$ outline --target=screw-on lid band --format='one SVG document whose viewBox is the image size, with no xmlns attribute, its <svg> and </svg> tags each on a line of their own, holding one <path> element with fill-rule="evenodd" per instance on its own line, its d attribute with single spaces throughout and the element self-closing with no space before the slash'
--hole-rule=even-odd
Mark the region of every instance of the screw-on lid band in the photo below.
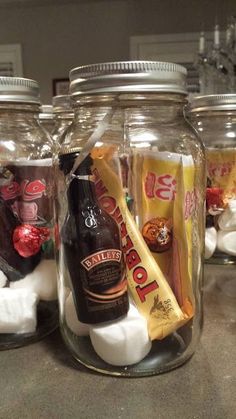
<svg viewBox="0 0 236 419">
<path fill-rule="evenodd" d="M 182 66 L 174 63 L 150 61 L 128 61 L 124 62 L 114 62 L 88 65 L 75 68 L 70 71 L 70 91 L 73 96 L 80 95 L 106 93 L 121 92 L 163 92 L 187 94 L 186 87 L 186 80 L 187 70 Z"/>
<path fill-rule="evenodd" d="M 190 105 L 190 112 L 200 112 L 212 110 L 236 110 L 236 94 L 217 94 L 215 95 L 210 95 L 198 96 L 194 98 L 193 99 Z"/>
<path fill-rule="evenodd" d="M 39 86 L 37 82 L 33 80 L 24 78 L 14 77 L 10 77 L 0 76 L 0 102 L 20 102 L 29 103 L 40 104 L 39 90 Z"/>
</svg>

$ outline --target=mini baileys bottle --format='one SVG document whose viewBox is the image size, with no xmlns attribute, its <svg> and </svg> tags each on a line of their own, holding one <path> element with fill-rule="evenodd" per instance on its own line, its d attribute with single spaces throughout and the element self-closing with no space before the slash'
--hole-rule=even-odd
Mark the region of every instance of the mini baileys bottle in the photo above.
<svg viewBox="0 0 236 419">
<path fill-rule="evenodd" d="M 81 322 L 93 324 L 113 320 L 125 315 L 128 310 L 127 282 L 119 228 L 116 222 L 109 214 L 104 211 L 97 201 L 95 187 L 91 169 L 93 159 L 88 155 L 72 176 L 67 192 L 68 200 L 68 212 L 61 232 L 62 244 L 64 248 L 65 260 L 70 276 L 73 297 L 78 318 Z M 76 153 L 70 153 L 60 156 L 61 168 L 67 175 L 72 168 Z"/>
</svg>

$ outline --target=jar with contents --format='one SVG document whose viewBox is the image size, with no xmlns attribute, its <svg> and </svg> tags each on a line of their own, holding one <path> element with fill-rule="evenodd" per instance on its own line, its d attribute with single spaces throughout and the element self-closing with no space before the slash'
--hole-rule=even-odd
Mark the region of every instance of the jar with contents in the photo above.
<svg viewBox="0 0 236 419">
<path fill-rule="evenodd" d="M 1 143 L 0 152 L 0 349 L 6 349 L 23 345 L 35 341 L 53 331 L 58 325 L 56 266 L 54 258 L 54 237 L 53 206 L 54 184 L 52 166 L 52 140 L 39 123 L 38 117 L 40 109 L 39 90 L 38 83 L 28 79 L 12 77 L 0 77 L 0 139 Z"/>
<path fill-rule="evenodd" d="M 54 131 L 55 123 L 53 110 L 53 106 L 51 105 L 41 105 L 40 109 L 39 118 L 41 124 L 46 130 L 49 134 L 52 134 L 53 129 Z"/>
<path fill-rule="evenodd" d="M 204 151 L 201 142 L 183 116 L 183 108 L 186 103 L 186 70 L 181 66 L 169 63 L 136 61 L 99 64 L 75 68 L 70 72 L 70 89 L 75 111 L 73 127 L 65 137 L 60 149 L 56 166 L 58 183 L 57 214 L 59 237 L 58 255 L 60 322 L 63 337 L 73 356 L 87 367 L 106 374 L 126 376 L 142 376 L 155 374 L 172 369 L 182 364 L 193 354 L 200 336 L 202 321 L 202 304 L 201 300 L 205 186 Z"/>
<path fill-rule="evenodd" d="M 208 263 L 227 264 L 236 264 L 236 154 L 236 94 L 223 94 L 221 95 L 212 95 L 197 97 L 192 101 L 190 108 L 190 118 L 192 123 L 197 130 L 205 145 L 206 149 L 207 177 L 206 202 L 207 206 L 206 221 L 205 252 L 205 257 Z"/>
<path fill-rule="evenodd" d="M 54 96 L 52 100 L 55 123 L 54 129 L 52 131 L 52 136 L 54 140 L 54 142 L 58 145 L 60 144 L 62 140 L 62 136 L 67 129 L 71 124 L 73 120 L 74 114 L 71 103 L 71 99 L 69 95 L 57 95 L 59 96 Z"/>
</svg>

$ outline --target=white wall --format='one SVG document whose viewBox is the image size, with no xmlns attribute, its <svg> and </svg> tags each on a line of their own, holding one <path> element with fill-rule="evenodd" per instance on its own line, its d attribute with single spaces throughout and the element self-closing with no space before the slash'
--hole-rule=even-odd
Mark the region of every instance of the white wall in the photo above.
<svg viewBox="0 0 236 419">
<path fill-rule="evenodd" d="M 44 103 L 50 102 L 52 92 L 52 79 L 67 77 L 70 69 L 75 66 L 88 63 L 115 60 L 129 59 L 129 37 L 133 35 L 186 32 L 199 32 L 204 21 L 206 30 L 212 30 L 216 13 L 220 24 L 225 26 L 227 16 L 236 13 L 236 0 L 82 0 L 61 2 L 56 0 L 47 2 L 43 0 L 31 5 L 9 6 L 0 5 L 0 43 L 21 43 L 23 52 L 23 62 L 24 76 L 38 80 L 41 88 L 41 96 Z"/>
</svg>

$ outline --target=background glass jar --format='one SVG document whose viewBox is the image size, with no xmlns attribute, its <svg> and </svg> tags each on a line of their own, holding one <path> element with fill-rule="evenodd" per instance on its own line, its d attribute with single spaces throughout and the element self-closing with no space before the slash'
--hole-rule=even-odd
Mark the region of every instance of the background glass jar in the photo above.
<svg viewBox="0 0 236 419">
<path fill-rule="evenodd" d="M 69 95 L 59 95 L 53 97 L 52 102 L 54 117 L 55 121 L 55 125 L 52 131 L 52 136 L 56 144 L 60 144 L 61 140 L 63 134 L 73 121 L 74 113 L 72 108 L 71 99 Z"/>
<path fill-rule="evenodd" d="M 52 134 L 52 130 L 53 132 L 55 126 L 55 122 L 53 110 L 53 106 L 51 105 L 41 105 L 40 108 L 39 119 L 41 124 L 46 130 L 49 134 Z"/>
<path fill-rule="evenodd" d="M 39 89 L 37 82 L 28 79 L 7 77 L 0 77 L 0 208 L 0 349 L 15 347 L 37 340 L 55 329 L 58 323 L 56 273 L 56 267 L 54 259 L 52 234 L 53 226 L 53 193 L 54 189 L 52 167 L 51 139 L 39 123 L 38 116 L 40 108 Z"/>
<path fill-rule="evenodd" d="M 58 160 L 58 218 L 60 238 L 60 245 L 58 250 L 60 319 L 62 334 L 74 357 L 89 368 L 108 374 L 130 376 L 150 375 L 169 370 L 183 363 L 193 354 L 200 335 L 202 320 L 201 288 L 202 284 L 202 258 L 204 225 L 204 154 L 202 145 L 183 116 L 183 108 L 186 102 L 186 69 L 175 64 L 154 62 L 122 62 L 86 66 L 72 70 L 70 74 L 72 99 L 75 103 L 75 118 L 72 129 L 67 132 L 61 147 Z M 124 259 L 128 286 L 128 306 L 125 282 L 123 275 Z M 117 225 L 120 231 L 120 241 L 117 235 Z"/>
<path fill-rule="evenodd" d="M 205 255 L 207 262 L 221 264 L 236 264 L 236 153 L 236 94 L 224 94 L 222 95 L 213 95 L 197 97 L 193 100 L 190 110 L 190 118 L 192 123 L 197 130 L 203 141 L 206 147 L 207 167 L 207 191 L 206 195 L 207 199 L 206 234 L 205 240 L 206 244 L 205 251 Z"/>
</svg>

